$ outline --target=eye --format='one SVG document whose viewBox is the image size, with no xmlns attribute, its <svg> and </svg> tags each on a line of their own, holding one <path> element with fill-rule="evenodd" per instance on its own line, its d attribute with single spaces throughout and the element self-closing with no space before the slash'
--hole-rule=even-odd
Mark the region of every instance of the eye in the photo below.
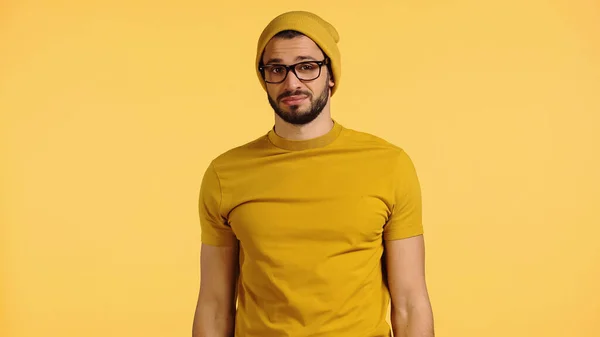
<svg viewBox="0 0 600 337">
<path fill-rule="evenodd" d="M 274 74 L 277 74 L 281 73 L 285 71 L 284 67 L 280 66 L 271 66 L 270 68 L 270 72 Z"/>
</svg>

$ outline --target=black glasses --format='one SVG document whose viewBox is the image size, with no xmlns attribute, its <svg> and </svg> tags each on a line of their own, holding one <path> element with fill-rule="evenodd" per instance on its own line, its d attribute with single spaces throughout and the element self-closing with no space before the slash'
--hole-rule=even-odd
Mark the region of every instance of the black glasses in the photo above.
<svg viewBox="0 0 600 337">
<path fill-rule="evenodd" d="M 329 64 L 329 59 L 327 57 L 322 61 L 305 61 L 294 64 L 288 66 L 280 64 L 272 64 L 264 65 L 259 67 L 265 81 L 266 82 L 275 84 L 282 83 L 287 77 L 289 71 L 292 71 L 299 80 L 306 81 L 314 80 L 320 76 L 322 66 Z"/>
</svg>

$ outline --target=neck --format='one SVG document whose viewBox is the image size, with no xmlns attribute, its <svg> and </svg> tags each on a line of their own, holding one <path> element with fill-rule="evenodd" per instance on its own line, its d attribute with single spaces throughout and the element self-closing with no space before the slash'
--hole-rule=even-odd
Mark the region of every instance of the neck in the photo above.
<svg viewBox="0 0 600 337">
<path fill-rule="evenodd" d="M 276 115 L 275 116 L 275 130 L 276 134 L 283 138 L 291 140 L 306 140 L 316 138 L 327 134 L 332 128 L 334 124 L 328 109 L 324 109 L 320 115 L 311 122 L 303 125 L 294 125 L 286 122 Z"/>
</svg>

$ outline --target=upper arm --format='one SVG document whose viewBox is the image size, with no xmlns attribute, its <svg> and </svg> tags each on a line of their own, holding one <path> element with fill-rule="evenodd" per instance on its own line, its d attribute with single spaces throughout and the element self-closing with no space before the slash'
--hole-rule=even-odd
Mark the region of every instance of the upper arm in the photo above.
<svg viewBox="0 0 600 337">
<path fill-rule="evenodd" d="M 199 213 L 201 228 L 201 280 L 199 301 L 204 305 L 217 306 L 214 309 L 221 313 L 231 309 L 231 304 L 235 305 L 235 287 L 237 280 L 239 252 L 239 244 L 233 231 L 227 222 L 225 207 L 223 203 L 223 186 L 213 161 L 206 170 L 201 184 L 199 202 Z"/>
<path fill-rule="evenodd" d="M 195 337 L 216 336 L 232 336 L 235 328 L 236 294 L 238 256 L 238 245 L 226 246 L 214 246 L 202 244 L 201 251 L 201 272 L 200 289 L 193 324 L 193 331 L 192 335 Z"/>
<path fill-rule="evenodd" d="M 228 314 L 235 311 L 236 287 L 238 276 L 238 264 L 239 250 L 238 245 L 220 247 L 202 244 L 201 251 L 200 284 L 200 293 L 199 300 L 200 304 L 213 308 L 215 314 Z"/>
<path fill-rule="evenodd" d="M 223 183 L 220 179 L 214 162 L 205 170 L 200 189 L 200 193 L 198 203 L 198 207 L 201 229 L 201 239 L 203 243 L 214 246 L 225 246 L 230 247 L 236 244 L 237 240 L 233 231 L 227 222 L 226 214 L 227 207 L 224 203 L 224 198 Z"/>
<path fill-rule="evenodd" d="M 418 305 L 419 303 L 428 304 L 428 298 L 425 275 L 425 251 L 423 234 L 409 238 L 397 240 L 390 240 L 385 242 L 385 255 L 388 281 L 388 285 L 392 301 L 392 306 L 398 308 L 406 308 L 411 305 Z"/>
<path fill-rule="evenodd" d="M 394 192 L 392 213 L 384 229 L 385 254 L 388 282 L 393 306 L 405 307 L 409 300 L 426 296 L 425 275 L 424 267 L 425 263 L 425 253 L 423 233 L 421 188 L 415 167 L 406 152 L 402 151 L 398 157 L 393 184 Z"/>
<path fill-rule="evenodd" d="M 420 182 L 414 165 L 411 159 L 406 152 L 402 151 L 398 155 L 394 169 L 394 174 L 391 182 L 393 190 L 392 201 L 391 199 L 392 207 L 391 213 L 384 227 L 383 237 L 385 241 L 403 239 L 423 234 L 422 215 L 422 202 Z"/>
</svg>

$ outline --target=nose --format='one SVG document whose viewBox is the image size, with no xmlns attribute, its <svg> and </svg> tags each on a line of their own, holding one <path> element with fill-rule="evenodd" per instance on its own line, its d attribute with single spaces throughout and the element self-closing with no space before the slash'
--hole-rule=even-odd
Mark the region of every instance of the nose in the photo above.
<svg viewBox="0 0 600 337">
<path fill-rule="evenodd" d="M 287 75 L 286 79 L 285 79 L 283 84 L 284 84 L 285 89 L 291 91 L 296 90 L 301 88 L 301 82 L 295 74 L 290 70 Z"/>
</svg>

